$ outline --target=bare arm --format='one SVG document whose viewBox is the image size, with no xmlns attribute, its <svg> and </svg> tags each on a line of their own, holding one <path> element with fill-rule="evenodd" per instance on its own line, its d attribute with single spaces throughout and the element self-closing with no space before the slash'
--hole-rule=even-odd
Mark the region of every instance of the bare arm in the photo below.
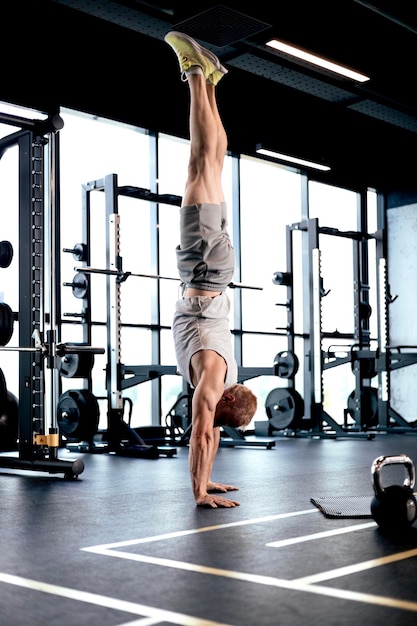
<svg viewBox="0 0 417 626">
<path fill-rule="evenodd" d="M 192 362 L 193 371 L 198 382 L 193 395 L 192 406 L 192 428 L 189 445 L 189 466 L 193 493 L 197 505 L 215 508 L 219 507 L 229 507 L 238 506 L 237 502 L 225 498 L 219 495 L 208 494 L 207 489 L 210 484 L 211 473 L 214 459 L 218 449 L 220 435 L 219 429 L 214 427 L 214 419 L 217 404 L 224 391 L 224 383 L 225 365 L 224 361 L 217 353 L 210 351 L 202 351 L 194 355 Z"/>
<path fill-rule="evenodd" d="M 214 454 L 212 460 L 210 469 L 209 480 L 207 484 L 207 490 L 209 493 L 214 492 L 221 493 L 225 493 L 228 491 L 233 491 L 238 490 L 238 487 L 231 485 L 222 484 L 222 483 L 213 482 L 211 478 L 211 474 L 212 472 L 214 459 L 218 449 L 220 440 L 220 428 L 215 426 L 214 431 L 215 443 L 214 450 Z"/>
</svg>

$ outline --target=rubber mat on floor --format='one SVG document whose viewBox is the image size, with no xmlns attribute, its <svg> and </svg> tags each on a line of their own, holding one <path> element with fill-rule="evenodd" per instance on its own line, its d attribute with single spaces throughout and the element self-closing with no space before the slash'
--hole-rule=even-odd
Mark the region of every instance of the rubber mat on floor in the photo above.
<svg viewBox="0 0 417 626">
<path fill-rule="evenodd" d="M 328 518 L 368 518 L 372 517 L 370 510 L 370 507 L 372 496 L 348 496 L 344 497 L 317 497 L 311 498 L 311 502 Z"/>
</svg>

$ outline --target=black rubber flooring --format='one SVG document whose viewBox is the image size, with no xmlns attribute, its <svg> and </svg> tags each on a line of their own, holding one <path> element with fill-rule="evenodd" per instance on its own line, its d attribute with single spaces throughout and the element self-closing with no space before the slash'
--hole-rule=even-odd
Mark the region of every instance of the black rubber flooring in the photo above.
<svg viewBox="0 0 417 626">
<path fill-rule="evenodd" d="M 129 458 L 107 453 L 99 454 L 59 451 L 61 460 L 81 458 L 86 467 L 77 479 L 67 480 L 61 474 L 0 468 L 1 518 L 0 547 L 0 626 L 142 626 L 161 625 L 212 626 L 216 625 L 259 626 L 351 625 L 384 623 L 415 626 L 417 619 L 417 524 L 398 536 L 383 533 L 371 517 L 329 518 L 310 501 L 314 498 L 372 497 L 371 463 L 377 456 L 406 454 L 417 463 L 417 436 L 408 434 L 378 434 L 373 440 L 351 437 L 336 439 L 278 438 L 272 447 L 220 447 L 213 478 L 239 486 L 240 508 L 209 510 L 194 506 L 188 475 L 188 447 L 179 445 L 175 456 L 155 459 Z M 391 477 L 387 466 L 384 481 L 399 480 Z"/>
</svg>

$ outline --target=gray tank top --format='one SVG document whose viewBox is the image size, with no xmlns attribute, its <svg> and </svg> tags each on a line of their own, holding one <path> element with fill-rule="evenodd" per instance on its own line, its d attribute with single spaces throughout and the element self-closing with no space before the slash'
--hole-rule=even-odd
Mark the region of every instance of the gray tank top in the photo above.
<svg viewBox="0 0 417 626">
<path fill-rule="evenodd" d="M 237 382 L 237 364 L 235 360 L 232 345 L 232 338 L 229 326 L 228 316 L 230 309 L 230 301 L 225 291 L 218 296 L 212 298 L 207 296 L 196 296 L 180 298 L 177 302 L 172 326 L 177 362 L 177 371 L 191 386 L 190 373 L 190 365 L 191 357 L 199 350 L 211 350 L 215 351 L 224 358 L 227 368 L 225 383 L 225 389 Z"/>
</svg>

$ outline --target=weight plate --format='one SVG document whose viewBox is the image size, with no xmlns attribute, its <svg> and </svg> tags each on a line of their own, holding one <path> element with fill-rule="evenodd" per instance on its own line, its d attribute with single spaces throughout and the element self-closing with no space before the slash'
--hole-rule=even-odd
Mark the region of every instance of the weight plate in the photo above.
<svg viewBox="0 0 417 626">
<path fill-rule="evenodd" d="M 18 400 L 16 396 L 10 392 L 6 391 L 6 400 L 4 404 L 2 401 L 2 409 L 0 413 L 0 449 L 1 451 L 17 449 L 19 418 L 19 409 Z"/>
<path fill-rule="evenodd" d="M 276 430 L 280 430 L 288 428 L 297 429 L 304 414 L 304 402 L 300 394 L 295 390 L 291 388 L 276 388 L 269 393 L 266 399 L 265 406 L 267 415 L 271 426 Z"/>
<path fill-rule="evenodd" d="M 14 326 L 14 317 L 13 312 L 10 306 L 4 302 L 0 302 L 0 346 L 6 346 L 9 342 L 13 334 Z"/>
<path fill-rule="evenodd" d="M 70 442 L 87 441 L 91 441 L 97 431 L 99 420 L 99 407 L 98 402 L 94 395 L 86 389 L 80 390 L 69 390 L 61 395 L 58 403 L 57 412 L 57 420 L 60 431 Z"/>
<path fill-rule="evenodd" d="M 57 360 L 58 368 L 60 375 L 67 378 L 86 378 L 90 376 L 94 363 L 94 354 L 90 352 L 81 352 L 77 353 L 68 353 Z M 66 344 L 73 346 L 77 344 Z"/>
<path fill-rule="evenodd" d="M 289 351 L 282 351 L 277 354 L 274 360 L 274 374 L 282 378 L 288 379 L 294 376 L 298 371 L 299 366 L 299 362 L 297 357 L 293 351 L 287 350 Z"/>
<path fill-rule="evenodd" d="M 2 369 L 0 369 L 0 414 L 3 414 L 5 412 L 7 404 L 7 389 L 6 380 Z"/>
<path fill-rule="evenodd" d="M 360 422 L 362 426 L 378 426 L 378 389 L 371 387 L 365 387 L 360 391 L 361 401 Z M 355 391 L 354 389 L 348 397 L 347 404 L 347 409 L 350 416 L 356 421 L 357 413 L 360 413 L 355 410 L 357 405 L 355 399 Z"/>
<path fill-rule="evenodd" d="M 89 285 L 88 278 L 85 273 L 79 272 L 74 278 L 72 284 L 72 292 L 75 297 L 79 299 L 85 298 L 88 292 Z"/>
<path fill-rule="evenodd" d="M 0 268 L 7 268 L 11 264 L 13 257 L 13 247 L 10 241 L 5 240 L 0 242 Z"/>
</svg>

